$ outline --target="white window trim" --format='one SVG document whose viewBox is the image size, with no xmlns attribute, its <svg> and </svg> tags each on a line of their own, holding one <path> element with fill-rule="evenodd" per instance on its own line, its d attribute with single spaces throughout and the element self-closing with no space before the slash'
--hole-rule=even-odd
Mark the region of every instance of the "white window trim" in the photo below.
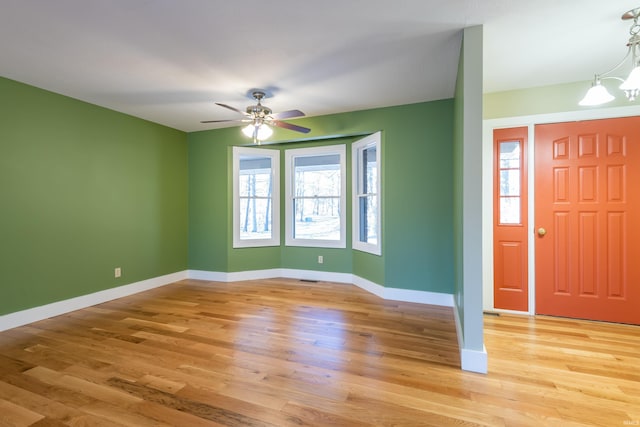
<svg viewBox="0 0 640 427">
<path fill-rule="evenodd" d="M 233 218 L 233 248 L 239 248 L 275 246 L 280 246 L 280 151 L 276 150 L 248 147 L 233 147 L 233 210 L 232 214 Z M 272 190 L 271 216 L 272 216 L 272 239 L 240 239 L 240 223 L 238 214 L 240 206 L 239 187 L 240 165 L 240 155 L 261 156 L 271 158 Z"/>
<path fill-rule="evenodd" d="M 352 248 L 361 251 L 380 256 L 382 251 L 381 205 L 382 207 L 381 192 L 381 178 L 382 174 L 381 159 L 381 132 L 376 132 L 357 141 L 352 144 Z M 360 227 L 360 221 L 359 196 L 358 192 L 361 187 L 362 174 L 360 172 L 360 151 L 371 146 L 376 146 L 376 163 L 378 168 L 376 184 L 377 206 L 377 216 L 376 230 L 378 238 L 377 244 L 373 244 L 366 242 L 361 242 L 359 233 Z"/>
<path fill-rule="evenodd" d="M 347 208 L 346 201 L 346 149 L 345 145 L 331 145 L 327 146 L 293 149 L 285 150 L 285 192 L 286 196 L 285 211 L 285 246 L 291 246 L 333 248 L 346 248 L 346 212 Z M 299 157 L 322 155 L 338 154 L 340 159 L 340 169 L 341 175 L 340 192 L 340 240 L 303 239 L 294 238 L 293 216 L 294 158 Z"/>
</svg>

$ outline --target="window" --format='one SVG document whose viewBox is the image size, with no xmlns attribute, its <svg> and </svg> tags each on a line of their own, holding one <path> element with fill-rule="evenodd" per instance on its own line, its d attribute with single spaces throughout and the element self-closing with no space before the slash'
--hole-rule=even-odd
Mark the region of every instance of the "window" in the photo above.
<svg viewBox="0 0 640 427">
<path fill-rule="evenodd" d="M 380 199 L 381 190 L 380 173 L 380 146 L 381 134 L 378 132 L 356 142 L 352 145 L 353 201 L 353 248 L 381 256 L 381 244 L 380 240 L 381 230 Z"/>
<path fill-rule="evenodd" d="M 521 162 L 522 164 L 520 141 L 507 141 L 499 143 L 499 224 L 520 224 L 521 220 Z"/>
<path fill-rule="evenodd" d="M 279 210 L 279 151 L 242 147 L 233 147 L 233 248 L 265 246 L 276 246 L 280 245 Z"/>
<path fill-rule="evenodd" d="M 345 145 L 328 146 L 285 150 L 286 164 L 286 192 L 287 196 L 286 209 L 286 244 L 293 246 L 346 248 L 345 215 L 346 206 Z"/>
</svg>

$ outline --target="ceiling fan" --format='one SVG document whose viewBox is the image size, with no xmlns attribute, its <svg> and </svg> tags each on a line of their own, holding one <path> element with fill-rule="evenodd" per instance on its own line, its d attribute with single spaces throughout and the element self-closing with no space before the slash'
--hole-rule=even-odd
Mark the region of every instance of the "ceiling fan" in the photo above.
<svg viewBox="0 0 640 427">
<path fill-rule="evenodd" d="M 252 97 L 257 101 L 257 105 L 248 106 L 245 112 L 231 106 L 221 103 L 215 103 L 218 105 L 238 113 L 244 116 L 243 118 L 226 120 L 212 120 L 200 121 L 202 123 L 241 122 L 250 123 L 242 131 L 247 136 L 252 138 L 255 144 L 260 144 L 260 142 L 270 137 L 273 131 L 269 126 L 275 126 L 303 133 L 308 133 L 311 129 L 283 121 L 281 120 L 306 116 L 301 110 L 290 110 L 277 113 L 273 113 L 271 109 L 261 104 L 262 99 L 266 98 L 266 92 L 260 89 L 256 89 L 251 92 Z"/>
</svg>

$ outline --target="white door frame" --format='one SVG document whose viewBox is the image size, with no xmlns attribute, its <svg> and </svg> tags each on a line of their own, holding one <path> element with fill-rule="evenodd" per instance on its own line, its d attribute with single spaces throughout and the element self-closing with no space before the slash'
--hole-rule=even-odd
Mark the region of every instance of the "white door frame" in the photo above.
<svg viewBox="0 0 640 427">
<path fill-rule="evenodd" d="M 491 119 L 483 121 L 482 176 L 483 201 L 482 205 L 483 249 L 483 310 L 498 312 L 514 312 L 509 310 L 498 309 L 494 308 L 493 286 L 494 268 L 493 248 L 493 130 L 501 128 L 528 127 L 528 226 L 531 237 L 535 228 L 535 192 L 535 161 L 534 157 L 535 139 L 534 126 L 540 124 L 614 118 L 619 117 L 640 116 L 640 105 L 632 105 L 628 107 L 619 107 L 584 110 L 536 115 Z M 535 315 L 535 239 L 528 238 L 528 272 L 529 306 L 527 312 L 515 312 Z"/>
</svg>

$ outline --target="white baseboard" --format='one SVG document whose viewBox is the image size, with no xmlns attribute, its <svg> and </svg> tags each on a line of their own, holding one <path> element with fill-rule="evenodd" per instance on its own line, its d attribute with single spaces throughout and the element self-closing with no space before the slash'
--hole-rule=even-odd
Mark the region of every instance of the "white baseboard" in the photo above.
<svg viewBox="0 0 640 427">
<path fill-rule="evenodd" d="M 461 366 L 462 370 L 484 374 L 487 374 L 488 370 L 488 357 L 486 348 L 483 344 L 483 351 L 462 348 L 460 351 L 461 361 Z"/>
<path fill-rule="evenodd" d="M 197 270 L 188 270 L 189 278 L 193 279 L 213 281 L 228 282 L 277 278 L 279 277 L 306 280 L 331 281 L 341 283 L 351 283 L 352 274 L 327 272 L 307 270 L 277 268 L 275 269 L 258 270 L 226 273 Z"/>
<path fill-rule="evenodd" d="M 412 302 L 440 306 L 453 307 L 453 295 L 449 294 L 404 289 L 394 288 L 390 288 L 384 287 L 384 299 L 399 301 Z"/>
<path fill-rule="evenodd" d="M 453 307 L 453 295 L 449 294 L 405 289 L 385 287 L 353 274 L 352 283 L 357 286 L 384 299 L 389 300 L 399 301 L 442 306 Z"/>
<path fill-rule="evenodd" d="M 37 307 L 0 316 L 0 331 L 6 330 L 52 317 L 112 300 L 166 285 L 178 281 L 188 278 L 187 271 L 182 271 L 113 288 Z"/>
<path fill-rule="evenodd" d="M 189 279 L 201 280 L 212 281 L 225 282 L 229 281 L 228 278 L 228 273 L 216 272 L 197 270 L 188 270 L 187 273 Z"/>
<path fill-rule="evenodd" d="M 465 348 L 464 338 L 461 320 L 459 316 L 458 308 L 454 303 L 454 316 L 461 360 L 461 366 L 462 370 L 479 373 L 487 374 L 488 370 L 488 357 L 486 349 L 483 343 L 483 351 Z"/>
<path fill-rule="evenodd" d="M 230 282 L 250 280 L 267 279 L 277 277 L 282 277 L 280 273 L 281 269 L 268 269 L 264 270 L 247 271 L 237 272 L 218 272 L 198 270 L 188 270 L 188 277 L 192 279 L 223 282 Z"/>
<path fill-rule="evenodd" d="M 304 280 L 311 280 L 353 284 L 383 299 L 442 306 L 453 307 L 453 295 L 449 294 L 386 287 L 352 274 L 309 270 L 287 269 L 274 269 L 247 271 L 234 273 L 225 273 L 196 270 L 188 270 L 189 278 L 202 280 L 226 282 L 275 278 L 279 277 Z"/>
<path fill-rule="evenodd" d="M 303 280 L 324 281 L 342 283 L 353 283 L 353 275 L 348 273 L 342 273 L 308 270 L 288 269 L 280 269 L 280 277 Z"/>
</svg>

